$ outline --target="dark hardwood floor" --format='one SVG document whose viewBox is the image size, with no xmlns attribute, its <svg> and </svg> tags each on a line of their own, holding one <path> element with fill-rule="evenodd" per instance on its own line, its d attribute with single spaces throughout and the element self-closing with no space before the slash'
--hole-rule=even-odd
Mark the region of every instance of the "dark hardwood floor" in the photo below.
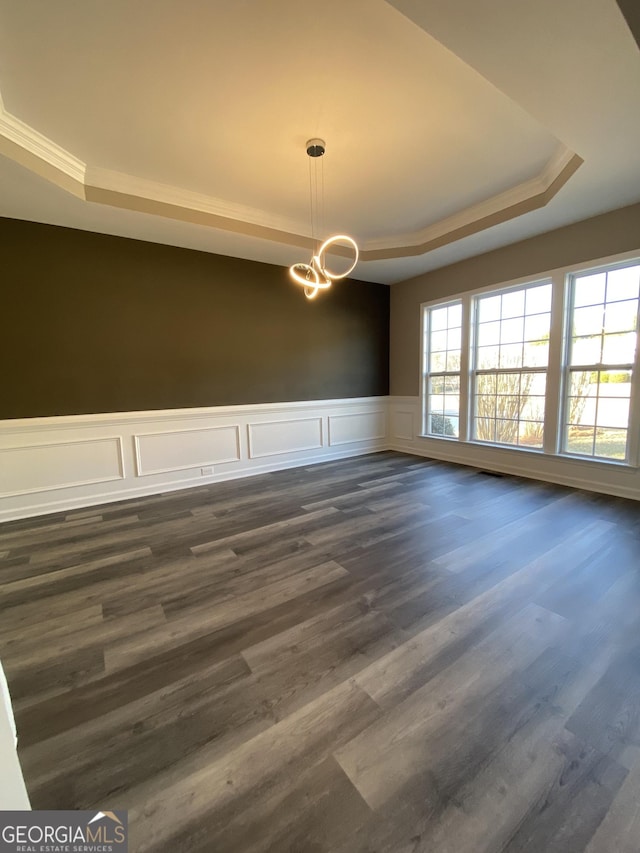
<svg viewBox="0 0 640 853">
<path fill-rule="evenodd" d="M 0 526 L 0 652 L 15 702 L 22 765 L 34 808 L 128 808 L 133 851 L 232 853 L 417 853 L 637 853 L 640 849 L 640 504 L 395 454 L 378 454 Z"/>
</svg>

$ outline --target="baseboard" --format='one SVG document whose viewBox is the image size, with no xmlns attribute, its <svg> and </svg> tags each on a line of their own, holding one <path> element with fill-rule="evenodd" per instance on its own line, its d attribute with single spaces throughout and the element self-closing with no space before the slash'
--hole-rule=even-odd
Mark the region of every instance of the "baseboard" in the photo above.
<svg viewBox="0 0 640 853">
<path fill-rule="evenodd" d="M 420 401 L 418 397 L 390 397 L 389 402 L 389 417 L 390 429 L 388 449 L 420 456 L 521 477 L 634 500 L 640 500 L 640 468 L 550 455 L 524 450 L 497 447 L 475 443 L 462 443 L 452 440 L 425 437 L 420 435 Z"/>
</svg>

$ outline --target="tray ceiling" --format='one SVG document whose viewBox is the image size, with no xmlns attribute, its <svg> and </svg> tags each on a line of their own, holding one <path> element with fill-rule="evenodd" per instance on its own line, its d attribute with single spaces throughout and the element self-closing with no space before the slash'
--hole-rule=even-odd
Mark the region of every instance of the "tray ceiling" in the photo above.
<svg viewBox="0 0 640 853">
<path fill-rule="evenodd" d="M 583 86 L 595 76 L 589 66 L 602 55 L 602 37 L 612 66 L 589 92 L 593 107 L 623 113 L 640 82 L 640 53 L 617 6 L 607 0 L 588 0 L 593 20 L 571 24 L 579 0 L 542 0 L 527 10 L 526 33 L 522 32 L 522 5 L 506 2 L 353 0 L 348 4 L 328 0 L 318 10 L 292 0 L 207 2 L 156 0 L 39 4 L 0 0 L 0 155 L 0 214 L 153 240 L 288 265 L 309 242 L 307 137 L 321 136 L 328 141 L 325 159 L 326 230 L 350 232 L 360 243 L 362 260 L 353 276 L 391 282 L 466 254 L 542 230 L 541 208 L 556 209 L 549 228 L 640 198 L 640 159 L 629 145 L 618 145 L 618 176 L 598 142 L 603 137 L 595 113 L 586 127 Z M 550 35 L 545 13 L 553 17 L 559 31 Z M 623 130 L 635 131 L 638 110 Z M 606 195 L 593 191 L 598 182 L 607 184 Z M 630 175 L 639 179 L 630 198 Z M 537 49 L 536 78 L 530 74 Z"/>
</svg>

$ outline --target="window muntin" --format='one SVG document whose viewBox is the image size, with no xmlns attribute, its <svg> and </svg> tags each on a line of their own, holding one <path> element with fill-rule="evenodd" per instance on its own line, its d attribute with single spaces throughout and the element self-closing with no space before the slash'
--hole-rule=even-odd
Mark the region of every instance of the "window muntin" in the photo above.
<svg viewBox="0 0 640 853">
<path fill-rule="evenodd" d="M 638 464 L 640 452 L 640 361 L 638 342 L 640 295 L 640 262 L 637 258 L 582 272 L 558 271 L 549 282 L 534 282 L 507 288 L 465 293 L 453 299 L 424 306 L 423 393 L 423 432 L 432 437 L 462 437 L 515 448 L 535 448 L 549 454 L 570 454 L 602 464 Z M 461 321 L 451 322 L 447 311 L 435 312 L 459 305 Z M 431 324 L 435 335 L 431 348 Z M 540 287 L 538 294 L 528 292 Z M 460 345 L 454 336 L 460 333 Z"/>
<path fill-rule="evenodd" d="M 475 303 L 476 324 L 473 417 L 473 436 L 476 440 L 539 449 L 543 446 L 546 385 L 546 369 L 548 364 L 552 289 L 550 281 L 476 297 Z"/>
<path fill-rule="evenodd" d="M 571 279 L 568 355 L 565 379 L 565 412 L 562 450 L 566 453 L 594 458 L 627 461 L 629 457 L 629 427 L 631 394 L 637 339 L 640 286 L 640 264 L 574 275 Z"/>
<path fill-rule="evenodd" d="M 425 310 L 425 365 L 424 374 L 426 406 L 425 411 L 425 432 L 429 435 L 457 438 L 459 433 L 460 389 L 462 314 L 462 301 L 457 301 Z"/>
</svg>

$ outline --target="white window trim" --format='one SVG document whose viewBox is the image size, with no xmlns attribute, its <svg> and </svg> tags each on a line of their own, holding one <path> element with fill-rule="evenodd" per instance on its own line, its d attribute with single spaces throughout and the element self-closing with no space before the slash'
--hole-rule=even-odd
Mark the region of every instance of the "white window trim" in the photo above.
<svg viewBox="0 0 640 853">
<path fill-rule="evenodd" d="M 462 419 L 462 411 L 459 412 L 459 437 L 434 434 L 427 432 L 427 425 L 429 414 L 428 408 L 429 388 L 429 379 L 433 376 L 460 376 L 460 399 L 461 405 L 463 394 L 462 385 L 464 373 L 464 366 L 463 361 L 465 348 L 461 343 L 461 362 L 459 371 L 428 371 L 428 365 L 431 354 L 430 349 L 425 345 L 427 333 L 427 326 L 426 319 L 429 308 L 442 308 L 458 304 L 462 304 L 462 318 L 461 341 L 465 341 L 465 313 L 463 301 L 458 297 L 439 302 L 435 302 L 421 311 L 421 371 L 420 378 L 421 400 L 421 425 L 422 435 L 429 438 L 443 439 L 455 442 L 466 439 L 467 422 L 465 415 L 464 430 L 465 439 L 462 439 L 463 426 Z M 468 354 L 466 360 L 468 364 Z"/>
<path fill-rule="evenodd" d="M 479 375 L 498 375 L 502 372 L 525 374 L 523 373 L 543 373 L 548 381 L 549 366 L 541 367 L 524 367 L 509 369 L 487 370 L 476 368 L 475 359 L 477 355 L 476 339 L 471 339 L 469 343 L 470 361 L 470 387 L 468 401 L 468 408 L 474 399 L 477 392 L 477 380 Z M 469 425 L 470 441 L 485 446 L 516 449 L 540 453 L 544 449 L 511 444 L 505 442 L 489 441 L 473 437 L 474 430 L 469 418 Z M 551 278 L 537 279 L 514 286 L 509 286 L 505 288 L 497 288 L 490 290 L 488 294 L 500 295 L 511 292 L 545 285 L 552 284 Z M 478 330 L 478 317 L 474 315 L 478 307 L 478 299 L 486 294 L 478 293 L 471 298 L 470 310 L 473 314 L 471 327 L 475 336 Z M 545 397 L 545 420 L 546 416 L 546 395 Z"/>
<path fill-rule="evenodd" d="M 631 383 L 627 432 L 627 458 L 623 460 L 611 460 L 603 457 L 574 454 L 564 449 L 568 399 L 566 391 L 562 394 L 561 419 L 559 426 L 559 455 L 577 459 L 586 459 L 597 462 L 615 462 L 626 467 L 638 467 L 638 434 L 640 430 L 640 423 L 634 419 L 634 398 L 640 396 L 637 392 L 639 379 L 638 372 L 640 361 L 640 346 L 636 346 L 635 360 L 631 363 L 619 364 L 609 364 L 569 365 L 569 359 L 572 343 L 568 325 L 570 316 L 573 312 L 573 294 L 575 279 L 581 275 L 576 269 L 566 275 L 565 298 L 567 305 L 566 315 L 567 327 L 564 334 L 565 355 L 561 366 L 563 383 L 565 387 L 570 380 L 571 372 L 582 369 L 590 371 L 623 370 L 631 370 L 635 380 Z M 631 264 L 629 261 L 609 264 L 603 264 L 580 271 L 592 274 L 603 273 L 633 265 L 633 258 Z M 638 334 L 640 334 L 640 316 L 637 316 L 637 322 Z M 640 303 L 639 299 L 638 315 L 640 315 Z M 634 429 L 634 424 L 638 424 L 638 428 Z"/>
<path fill-rule="evenodd" d="M 607 257 L 569 265 L 503 282 L 499 282 L 420 303 L 420 373 L 419 378 L 421 421 L 420 439 L 468 444 L 523 455 L 545 455 L 598 467 L 604 466 L 629 469 L 640 468 L 640 344 L 636 348 L 631 392 L 627 460 L 617 460 L 562 452 L 563 422 L 566 401 L 565 384 L 568 373 L 567 369 L 569 312 L 567 308 L 571 285 L 571 277 L 588 271 L 595 273 L 640 263 L 640 251 L 636 250 Z M 503 293 L 527 286 L 552 282 L 552 297 L 549 360 L 547 368 L 544 443 L 541 449 L 476 440 L 470 437 L 473 372 L 472 355 L 475 349 L 473 313 L 476 297 L 493 292 Z M 462 339 L 461 360 L 459 437 L 441 436 L 426 433 L 428 372 L 425 363 L 425 316 L 428 309 L 447 305 L 462 302 Z"/>
</svg>

